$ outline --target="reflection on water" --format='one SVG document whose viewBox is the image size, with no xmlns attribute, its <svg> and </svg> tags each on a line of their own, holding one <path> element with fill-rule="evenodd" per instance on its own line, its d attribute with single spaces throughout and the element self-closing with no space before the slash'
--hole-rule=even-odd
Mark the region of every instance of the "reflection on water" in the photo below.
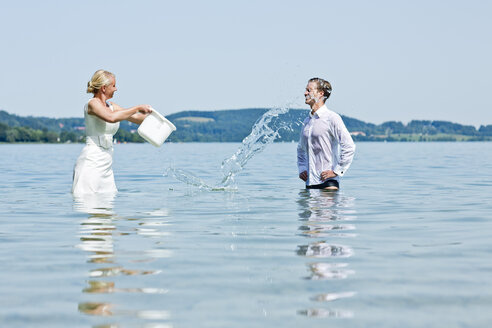
<svg viewBox="0 0 492 328">
<path fill-rule="evenodd" d="M 163 294 L 169 291 L 165 289 L 149 288 L 115 288 L 115 282 L 97 281 L 88 281 L 89 287 L 83 289 L 83 293 L 103 293 L 126 292 L 136 292 L 150 294 Z"/>
<path fill-rule="evenodd" d="M 297 246 L 297 254 L 306 258 L 309 275 L 306 279 L 319 281 L 319 290 L 326 288 L 332 290 L 326 290 L 322 293 L 311 297 L 311 301 L 321 304 L 328 303 L 330 307 L 322 306 L 315 306 L 311 308 L 298 311 L 298 314 L 310 317 L 325 318 L 329 317 L 340 318 L 351 318 L 355 314 L 351 310 L 331 308 L 331 304 L 339 300 L 353 297 L 357 293 L 353 291 L 345 291 L 342 281 L 356 273 L 349 266 L 348 259 L 354 255 L 353 250 L 349 244 L 350 239 L 356 237 L 356 227 L 351 221 L 355 220 L 354 199 L 346 196 L 339 192 L 331 192 L 323 190 L 302 190 L 299 194 L 298 203 L 299 209 L 300 235 L 306 237 L 306 244 Z M 327 284 L 328 281 L 339 282 Z M 319 260 L 313 263 L 312 259 Z"/>
<path fill-rule="evenodd" d="M 309 317 L 324 318 L 330 317 L 339 318 L 351 318 L 354 316 L 353 312 L 349 311 L 337 311 L 326 309 L 319 308 L 317 309 L 310 309 L 297 312 L 302 315 L 305 315 Z"/>
<path fill-rule="evenodd" d="M 158 320 L 169 320 L 171 316 L 169 311 L 148 311 L 144 310 L 140 311 L 130 310 L 121 310 L 117 309 L 113 304 L 106 303 L 88 302 L 78 304 L 78 308 L 80 312 L 90 315 L 103 316 L 131 316 L 135 317 L 154 321 L 154 323 L 150 325 L 145 325 L 145 327 L 172 327 L 172 325 L 164 324 L 156 324 L 155 321 Z M 98 325 L 97 327 L 118 327 L 118 325 Z"/>
<path fill-rule="evenodd" d="M 324 242 L 315 242 L 308 245 L 304 245 L 298 246 L 298 252 L 297 250 L 298 255 L 303 255 L 303 256 L 320 258 L 335 257 L 350 257 L 352 254 L 352 250 L 346 246 L 338 245 L 331 245 Z"/>
<path fill-rule="evenodd" d="M 344 231 L 351 230 L 355 230 L 355 226 L 347 224 L 325 224 L 313 223 L 309 223 L 298 228 L 302 231 L 301 234 L 306 237 L 324 237 L 337 235 L 338 236 L 348 236 L 355 237 L 355 234 L 348 234 Z"/>
<path fill-rule="evenodd" d="M 114 295 L 115 293 L 168 294 L 168 289 L 141 286 L 125 287 L 117 287 L 118 277 L 155 275 L 162 272 L 158 270 L 148 270 L 127 267 L 137 264 L 144 265 L 157 259 L 169 258 L 172 254 L 170 250 L 161 248 L 162 238 L 170 234 L 162 230 L 169 226 L 167 210 L 161 209 L 144 214 L 139 217 L 125 218 L 119 216 L 113 211 L 115 194 L 105 194 L 74 197 L 74 207 L 77 211 L 87 213 L 88 217 L 80 222 L 79 237 L 80 243 L 75 246 L 87 252 L 87 263 L 94 267 L 87 272 L 86 288 L 81 289 L 84 295 L 93 295 L 93 300 L 80 302 L 78 308 L 81 313 L 92 316 L 113 317 L 127 316 L 150 321 L 145 327 L 173 327 L 167 323 L 171 316 L 169 311 L 165 310 L 145 309 L 141 310 L 125 309 L 123 304 L 118 304 L 118 299 L 113 302 L 106 297 L 101 301 L 98 295 Z M 120 238 L 135 238 L 136 235 L 142 238 L 160 238 L 148 248 L 134 247 L 138 250 L 124 251 L 116 247 Z M 118 327 L 119 324 L 93 326 L 95 327 Z M 128 264 L 124 259 L 130 259 Z M 139 279 L 139 285 L 144 280 Z"/>
<path fill-rule="evenodd" d="M 113 315 L 113 313 L 111 309 L 113 305 L 106 303 L 100 303 L 86 302 L 84 303 L 80 303 L 78 307 L 79 311 L 86 314 L 90 315 L 109 316 Z"/>
<path fill-rule="evenodd" d="M 110 276 L 127 275 L 139 275 L 154 274 L 159 272 L 153 271 L 131 270 L 123 268 L 124 267 L 109 267 L 107 268 L 100 268 L 91 270 L 89 276 L 92 277 L 106 277 Z"/>
<path fill-rule="evenodd" d="M 100 215 L 104 218 L 113 214 L 112 209 L 113 209 L 115 194 L 113 193 L 101 193 L 99 194 L 88 194 L 78 195 L 74 196 L 74 207 L 77 211 L 90 214 L 92 216 L 96 216 Z"/>
<path fill-rule="evenodd" d="M 311 263 L 308 265 L 311 273 L 309 279 L 314 280 L 339 279 L 344 279 L 356 272 L 347 268 L 348 264 L 346 263 L 330 263 L 318 262 L 316 263 Z"/>
</svg>

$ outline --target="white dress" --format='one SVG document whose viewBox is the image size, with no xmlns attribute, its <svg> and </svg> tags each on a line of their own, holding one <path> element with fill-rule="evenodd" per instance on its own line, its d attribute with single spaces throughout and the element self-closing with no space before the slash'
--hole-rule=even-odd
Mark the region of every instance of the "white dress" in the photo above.
<svg viewBox="0 0 492 328">
<path fill-rule="evenodd" d="M 115 183 L 112 167 L 113 153 L 113 137 L 119 127 L 119 123 L 108 123 L 96 116 L 88 114 L 88 102 L 84 108 L 84 114 L 86 130 L 86 144 L 77 160 L 74 169 L 72 191 L 73 195 L 79 195 L 99 193 L 116 193 L 117 189 Z M 109 109 L 113 110 L 112 105 Z"/>
</svg>

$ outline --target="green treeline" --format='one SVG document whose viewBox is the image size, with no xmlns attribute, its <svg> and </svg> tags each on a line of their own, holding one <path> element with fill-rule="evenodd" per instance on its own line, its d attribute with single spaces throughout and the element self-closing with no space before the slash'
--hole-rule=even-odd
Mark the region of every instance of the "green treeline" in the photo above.
<svg viewBox="0 0 492 328">
<path fill-rule="evenodd" d="M 59 132 L 55 131 L 50 131 L 45 128 L 41 130 L 22 126 L 10 127 L 3 123 L 0 123 L 0 142 L 14 143 L 17 142 L 30 142 L 53 143 L 66 143 L 85 142 L 85 136 L 84 131 L 71 131 L 63 130 Z M 137 133 L 132 133 L 121 128 L 115 136 L 115 140 L 122 142 L 145 142 Z"/>
<path fill-rule="evenodd" d="M 405 125 L 400 122 L 391 121 L 378 125 L 366 122 L 342 115 L 343 120 L 356 141 L 411 141 L 415 142 L 434 141 L 469 141 L 492 140 L 492 125 L 482 126 L 477 130 L 474 126 L 468 126 L 445 121 L 414 120 Z M 268 109 L 257 109 L 230 110 L 216 111 L 196 111 L 180 112 L 166 117 L 178 128 L 170 137 L 169 141 L 229 141 L 240 142 L 250 133 L 254 124 Z M 276 118 L 268 125 L 278 131 L 277 141 L 298 141 L 301 127 L 304 120 L 308 115 L 308 110 L 300 109 L 291 109 L 286 113 Z"/>
<path fill-rule="evenodd" d="M 7 142 L 11 143 L 16 142 L 43 142 L 54 143 L 60 141 L 60 134 L 56 132 L 52 131 L 48 131 L 47 129 L 40 130 L 27 127 L 10 127 L 4 123 L 0 123 L 0 142 Z"/>
<path fill-rule="evenodd" d="M 492 140 L 492 125 L 482 125 L 478 130 L 474 127 L 445 121 L 413 120 L 407 124 L 395 121 L 386 122 L 378 125 L 361 121 L 353 118 L 342 115 L 343 120 L 356 141 L 410 141 L 414 142 L 433 141 L 469 141 Z M 240 142 L 250 133 L 253 126 L 268 109 L 262 108 L 253 108 L 249 109 L 210 111 L 185 111 L 165 116 L 177 127 L 177 131 L 173 132 L 168 140 L 172 142 Z M 84 142 L 85 138 L 84 118 L 66 118 L 58 119 L 43 117 L 22 117 L 0 110 L 0 142 L 12 143 L 17 142 L 34 142 L 53 143 Z M 308 110 L 302 109 L 290 109 L 287 113 L 274 117 L 268 126 L 274 130 L 277 135 L 276 141 L 297 141 L 303 121 L 308 116 Z M 123 120 L 115 137 L 118 142 L 145 142 L 136 131 L 139 126 Z"/>
<path fill-rule="evenodd" d="M 44 117 L 23 117 L 7 113 L 8 112 L 0 110 L 0 142 L 14 143 L 15 142 L 35 142 L 50 143 L 85 142 L 85 127 L 83 118 L 68 118 L 56 119 Z M 130 122 L 120 122 L 120 128 L 114 138 L 120 142 L 145 142 L 135 131 L 139 127 Z"/>
</svg>

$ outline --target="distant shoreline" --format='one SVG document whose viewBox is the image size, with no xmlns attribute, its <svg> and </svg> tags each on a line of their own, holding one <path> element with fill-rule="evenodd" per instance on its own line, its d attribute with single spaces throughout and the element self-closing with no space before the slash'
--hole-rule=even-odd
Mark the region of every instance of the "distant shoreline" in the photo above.
<svg viewBox="0 0 492 328">
<path fill-rule="evenodd" d="M 412 139 L 418 139 L 423 136 L 414 136 L 409 140 L 405 138 L 402 141 L 396 138 L 382 139 L 361 140 L 354 138 L 354 142 L 371 143 L 441 143 L 450 142 L 457 143 L 480 142 L 492 142 L 492 137 L 480 138 L 466 138 L 469 136 L 460 136 L 456 139 L 444 137 L 434 139 L 424 136 L 423 140 L 410 140 Z M 56 145 L 67 145 L 71 144 L 78 145 L 85 145 L 85 141 L 75 142 L 45 142 L 41 141 L 35 142 L 30 141 L 28 142 L 17 141 L 13 142 L 8 142 L 0 141 L 0 145 L 43 145 L 47 144 Z M 241 143 L 241 141 L 166 141 L 166 143 L 176 144 L 185 143 Z M 144 144 L 147 142 L 139 142 L 125 141 L 123 142 L 116 142 L 115 145 L 122 144 Z M 295 141 L 287 141 L 278 140 L 273 143 L 298 143 Z"/>
<path fill-rule="evenodd" d="M 347 128 L 356 142 L 459 142 L 492 141 L 492 125 L 482 125 L 478 130 L 473 126 L 444 121 L 413 120 L 407 124 L 395 121 L 390 121 L 379 124 L 368 123 L 348 116 L 341 115 Z M 240 142 L 251 133 L 254 126 L 271 109 L 265 108 L 250 108 L 213 111 L 183 111 L 165 116 L 176 126 L 177 130 L 169 136 L 168 142 Z M 45 117 L 23 117 L 0 110 L 0 143 L 83 143 L 85 139 L 84 118 L 66 118 L 56 119 Z M 269 117 L 267 133 L 276 133 L 276 142 L 298 142 L 302 124 L 307 114 L 305 109 L 298 109 L 290 108 L 287 112 Z M 115 137 L 116 142 L 140 143 L 144 141 L 137 132 L 138 125 L 123 120 Z"/>
</svg>

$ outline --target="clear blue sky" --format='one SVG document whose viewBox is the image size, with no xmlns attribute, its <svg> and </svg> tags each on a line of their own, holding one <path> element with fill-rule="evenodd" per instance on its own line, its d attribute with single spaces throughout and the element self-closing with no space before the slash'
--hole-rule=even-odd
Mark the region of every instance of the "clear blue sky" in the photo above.
<svg viewBox="0 0 492 328">
<path fill-rule="evenodd" d="M 84 103 L 90 97 L 85 92 L 86 84 L 95 70 L 103 68 L 116 73 L 118 91 L 113 100 L 124 107 L 148 102 L 164 115 L 184 110 L 211 110 L 290 105 L 299 108 L 306 108 L 303 102 L 303 91 L 308 79 L 317 75 L 333 83 L 333 94 L 328 103 L 330 108 L 342 114 L 373 123 L 395 120 L 405 123 L 413 119 L 444 120 L 473 125 L 492 124 L 492 1 L 420 1 L 375 0 L 329 1 L 250 0 L 246 1 L 123 1 L 8 1 L 0 0 L 1 67 L 0 72 L 0 108 L 14 114 L 56 117 L 82 117 Z"/>
</svg>

